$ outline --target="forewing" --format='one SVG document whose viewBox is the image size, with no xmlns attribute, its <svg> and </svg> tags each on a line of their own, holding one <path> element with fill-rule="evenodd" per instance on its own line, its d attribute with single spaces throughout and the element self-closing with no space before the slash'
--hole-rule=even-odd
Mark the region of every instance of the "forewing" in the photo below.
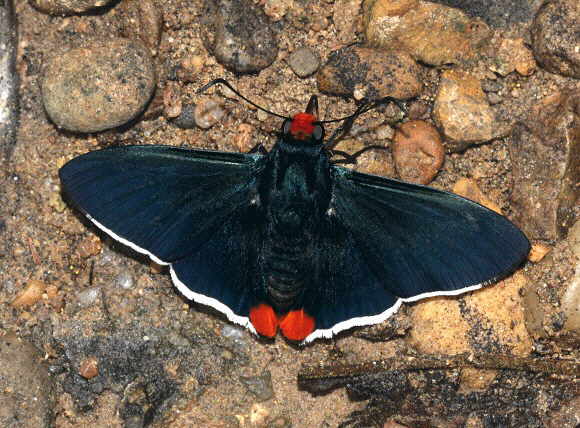
<svg viewBox="0 0 580 428">
<path fill-rule="evenodd" d="M 524 234 L 504 217 L 478 204 L 453 194 L 427 187 L 360 173 L 333 166 L 334 185 L 333 195 L 326 225 L 326 231 L 321 238 L 317 277 L 318 287 L 308 287 L 303 300 L 317 322 L 317 329 L 306 341 L 322 336 L 329 336 L 351 326 L 377 323 L 389 317 L 399 306 L 401 302 L 439 295 L 452 295 L 475 289 L 498 279 L 515 269 L 525 258 L 531 246 Z M 341 245 L 331 237 L 340 236 Z"/>
<path fill-rule="evenodd" d="M 467 288 L 492 282 L 515 269 L 524 259 L 529 252 L 530 244 L 524 234 L 504 217 L 478 204 L 456 195 L 428 187 L 383 178 L 336 168 L 333 208 L 338 219 L 350 230 L 367 262 L 375 273 L 392 292 L 405 299 L 418 298 L 427 294 L 455 294 Z"/>
<path fill-rule="evenodd" d="M 256 185 L 263 163 L 263 156 L 256 155 L 216 152 L 166 146 L 127 146 L 94 151 L 73 159 L 61 168 L 59 175 L 65 191 L 84 213 L 98 226 L 120 241 L 143 253 L 150 255 L 158 263 L 168 264 L 192 254 L 236 212 L 249 205 L 256 190 Z"/>
</svg>

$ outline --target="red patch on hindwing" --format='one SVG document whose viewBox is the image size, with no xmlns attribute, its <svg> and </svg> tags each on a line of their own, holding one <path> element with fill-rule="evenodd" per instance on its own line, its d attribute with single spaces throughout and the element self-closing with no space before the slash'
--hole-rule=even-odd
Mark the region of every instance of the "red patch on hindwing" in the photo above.
<svg viewBox="0 0 580 428">
<path fill-rule="evenodd" d="M 282 332 L 286 338 L 295 341 L 301 341 L 303 340 L 314 331 L 315 325 L 315 319 L 311 316 L 307 315 L 303 309 L 298 310 L 293 310 L 289 312 L 280 319 L 279 325 Z"/>
<path fill-rule="evenodd" d="M 272 307 L 262 303 L 257 306 L 251 308 L 249 318 L 256 331 L 261 335 L 267 337 L 274 337 L 276 334 L 279 322 L 277 317 Z"/>
<path fill-rule="evenodd" d="M 305 140 L 309 138 L 313 134 L 314 130 L 314 126 L 313 122 L 317 122 L 317 117 L 309 113 L 297 113 L 293 118 L 292 122 L 290 126 L 290 133 L 295 139 L 300 140 Z"/>
</svg>

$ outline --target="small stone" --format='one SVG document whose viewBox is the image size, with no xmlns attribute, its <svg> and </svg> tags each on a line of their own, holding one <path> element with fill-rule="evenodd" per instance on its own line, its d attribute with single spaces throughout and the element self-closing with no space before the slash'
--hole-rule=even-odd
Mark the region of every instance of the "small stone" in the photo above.
<svg viewBox="0 0 580 428">
<path fill-rule="evenodd" d="M 126 290 L 132 289 L 133 288 L 135 284 L 133 278 L 129 272 L 123 272 L 119 274 L 118 274 L 113 281 L 113 285 L 120 287 Z"/>
<path fill-rule="evenodd" d="M 534 55 L 540 66 L 553 73 L 576 78 L 580 78 L 580 28 L 577 24 L 580 20 L 580 3 L 576 0 L 554 0 L 542 4 L 535 17 L 531 28 L 532 42 Z"/>
<path fill-rule="evenodd" d="M 11 305 L 12 308 L 19 308 L 25 306 L 30 306 L 34 304 L 42 299 L 42 295 L 46 288 L 46 284 L 42 281 L 33 279 L 28 282 L 26 286 L 16 297 L 12 302 Z"/>
<path fill-rule="evenodd" d="M 82 362 L 80 366 L 78 371 L 79 375 L 86 379 L 92 379 L 98 375 L 98 360 L 94 357 L 89 357 Z"/>
<path fill-rule="evenodd" d="M 225 113 L 222 107 L 224 103 L 218 99 L 201 99 L 195 107 L 194 114 L 195 123 L 202 129 L 207 129 L 209 128 L 221 120 Z"/>
<path fill-rule="evenodd" d="M 91 287 L 93 288 L 86 289 L 78 293 L 77 296 L 78 302 L 81 307 L 88 307 L 93 305 L 101 295 L 101 291 L 100 287 Z"/>
<path fill-rule="evenodd" d="M 195 119 L 195 104 L 186 104 L 182 106 L 180 114 L 174 119 L 172 123 L 175 123 L 179 128 L 186 129 L 190 129 L 194 128 L 196 124 Z"/>
<path fill-rule="evenodd" d="M 254 138 L 254 127 L 249 124 L 242 124 L 238 126 L 237 133 L 233 140 L 233 144 L 236 149 L 240 152 L 245 153 L 249 152 L 255 145 L 253 142 Z"/>
<path fill-rule="evenodd" d="M 477 58 L 485 45 L 484 41 L 490 36 L 491 31 L 485 23 L 471 19 L 463 12 L 458 9 L 426 1 L 414 0 L 377 0 L 364 2 L 363 8 L 365 31 L 368 42 L 372 45 L 387 49 L 400 49 L 409 52 L 414 59 L 435 66 L 453 63 L 466 62 Z"/>
<path fill-rule="evenodd" d="M 408 110 L 408 115 L 409 119 L 413 120 L 415 119 L 419 119 L 428 113 L 428 108 L 426 104 L 424 102 L 420 101 L 413 101 L 409 106 L 407 110 Z"/>
<path fill-rule="evenodd" d="M 441 77 L 441 82 L 437 91 L 433 109 L 433 118 L 439 129 L 443 132 L 447 145 L 446 149 L 451 152 L 461 151 L 473 144 L 485 142 L 507 135 L 510 128 L 497 122 L 493 111 L 481 87 L 480 81 L 465 72 L 457 70 L 446 70 Z"/>
<path fill-rule="evenodd" d="M 101 131 L 121 125 L 136 117 L 144 109 L 152 95 L 155 85 L 155 75 L 152 59 L 145 49 L 126 39 L 119 39 L 96 40 L 81 47 L 72 49 L 52 59 L 46 66 L 41 83 L 41 90 L 45 110 L 57 126 L 73 131 L 84 132 Z"/>
<path fill-rule="evenodd" d="M 407 53 L 400 51 L 383 52 L 373 49 L 357 47 L 347 47 L 333 52 L 316 76 L 319 90 L 323 92 L 336 95 L 353 97 L 355 90 L 365 88 L 362 96 L 368 99 L 382 98 L 388 96 L 399 99 L 408 99 L 420 95 L 422 88 L 422 83 L 420 77 L 421 68 Z"/>
<path fill-rule="evenodd" d="M 177 101 L 171 103 L 165 111 L 166 116 L 170 119 L 172 119 L 177 117 L 181 114 L 182 108 L 182 101 L 180 100 L 175 100 Z"/>
<path fill-rule="evenodd" d="M 265 401 L 273 397 L 274 392 L 271 379 L 271 375 L 270 371 L 266 370 L 262 375 L 256 376 L 244 377 L 246 376 L 240 376 L 240 380 L 247 388 L 249 392 L 257 398 L 260 402 Z"/>
<path fill-rule="evenodd" d="M 231 340 L 236 343 L 242 343 L 245 336 L 245 330 L 237 326 L 230 324 L 226 324 L 222 330 L 222 336 Z"/>
<path fill-rule="evenodd" d="M 248 0 L 204 0 L 203 10 L 201 11 L 202 39 L 206 49 L 213 54 L 220 63 L 235 73 L 255 73 L 265 68 L 277 58 L 278 48 L 275 35 L 264 12 Z"/>
<path fill-rule="evenodd" d="M 288 63 L 293 72 L 300 77 L 306 77 L 315 73 L 318 69 L 320 65 L 320 56 L 315 52 L 306 46 L 291 53 L 288 59 Z"/>
<path fill-rule="evenodd" d="M 514 219 L 530 239 L 549 241 L 564 238 L 576 220 L 574 212 L 580 200 L 580 117 L 580 90 L 557 93 L 537 102 L 530 107 L 527 117 L 514 125 L 509 141 L 509 145 L 514 185 L 511 196 L 515 208 Z"/>
<path fill-rule="evenodd" d="M 62 213 L 66 208 L 66 204 L 63 200 L 60 192 L 54 192 L 50 197 L 49 202 L 49 206 L 53 207 L 57 212 Z"/>
<path fill-rule="evenodd" d="M 418 120 L 413 120 L 402 125 L 395 132 L 392 148 L 393 159 L 399 176 L 405 181 L 422 184 L 427 184 L 431 182 L 443 164 L 445 152 L 442 139 L 436 128 L 426 122 Z"/>
<path fill-rule="evenodd" d="M 45 13 L 55 15 L 70 15 L 83 13 L 108 4 L 112 0 L 30 0 L 32 6 Z"/>
<path fill-rule="evenodd" d="M 91 256 L 96 256 L 101 252 L 102 248 L 102 243 L 99 237 L 94 235 L 92 235 L 85 238 L 79 245 L 77 249 L 79 256 L 85 259 Z"/>
<path fill-rule="evenodd" d="M 522 39 L 502 39 L 497 55 L 497 60 L 510 64 L 511 71 L 516 70 L 520 75 L 527 76 L 532 74 L 536 67 L 536 63 L 532 51 L 525 46 Z"/>
<path fill-rule="evenodd" d="M 47 427 L 54 426 L 54 419 L 56 399 L 56 391 L 55 378 L 50 375 L 48 365 L 43 362 L 44 355 L 26 339 L 15 334 L 2 332 L 0 336 L 0 386 L 2 401 L 0 407 L 0 427 Z"/>
<path fill-rule="evenodd" d="M 536 263 L 542 260 L 547 253 L 551 250 L 551 246 L 541 243 L 536 243 L 532 244 L 530 253 L 528 255 L 528 260 L 532 262 Z"/>
<path fill-rule="evenodd" d="M 452 189 L 453 193 L 478 203 L 483 206 L 496 212 L 503 215 L 502 211 L 498 205 L 490 200 L 481 190 L 474 179 L 462 178 L 456 182 Z"/>
</svg>

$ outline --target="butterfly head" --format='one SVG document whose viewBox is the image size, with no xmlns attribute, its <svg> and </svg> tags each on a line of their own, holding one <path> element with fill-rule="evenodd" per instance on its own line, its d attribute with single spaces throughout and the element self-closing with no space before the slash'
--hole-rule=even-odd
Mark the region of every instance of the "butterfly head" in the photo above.
<svg viewBox="0 0 580 428">
<path fill-rule="evenodd" d="M 324 128 L 318 120 L 318 104 L 317 97 L 313 95 L 309 102 L 305 112 L 296 114 L 293 118 L 285 120 L 282 129 L 283 135 L 290 135 L 295 139 L 301 141 L 313 140 L 317 143 L 321 142 L 324 137 Z"/>
</svg>

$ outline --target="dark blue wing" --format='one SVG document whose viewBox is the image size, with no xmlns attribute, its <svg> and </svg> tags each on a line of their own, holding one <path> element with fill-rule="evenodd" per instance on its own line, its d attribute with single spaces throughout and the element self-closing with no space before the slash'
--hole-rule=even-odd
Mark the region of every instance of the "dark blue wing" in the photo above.
<svg viewBox="0 0 580 428">
<path fill-rule="evenodd" d="M 90 219 L 115 238 L 139 251 L 150 255 L 157 262 L 167 264 L 192 254 L 201 245 L 235 212 L 249 205 L 256 191 L 256 185 L 263 163 L 263 157 L 258 155 L 215 152 L 167 146 L 128 146 L 95 151 L 75 158 L 62 167 L 59 174 L 64 190 Z"/>
<path fill-rule="evenodd" d="M 395 311 L 403 300 L 411 301 L 430 296 L 458 294 L 490 283 L 511 272 L 524 260 L 530 249 L 529 241 L 521 231 L 504 217 L 478 204 L 453 194 L 427 187 L 360 173 L 334 166 L 334 189 L 325 236 L 321 240 L 321 258 L 319 266 L 321 286 L 309 289 L 307 299 L 311 315 L 317 320 L 317 330 L 307 340 L 330 335 L 350 326 L 374 323 L 385 319 Z M 339 229 L 343 246 L 333 242 L 328 238 Z M 316 303 L 319 297 L 326 300 L 324 306 Z M 347 274 L 346 278 L 340 279 L 340 273 Z"/>
</svg>

